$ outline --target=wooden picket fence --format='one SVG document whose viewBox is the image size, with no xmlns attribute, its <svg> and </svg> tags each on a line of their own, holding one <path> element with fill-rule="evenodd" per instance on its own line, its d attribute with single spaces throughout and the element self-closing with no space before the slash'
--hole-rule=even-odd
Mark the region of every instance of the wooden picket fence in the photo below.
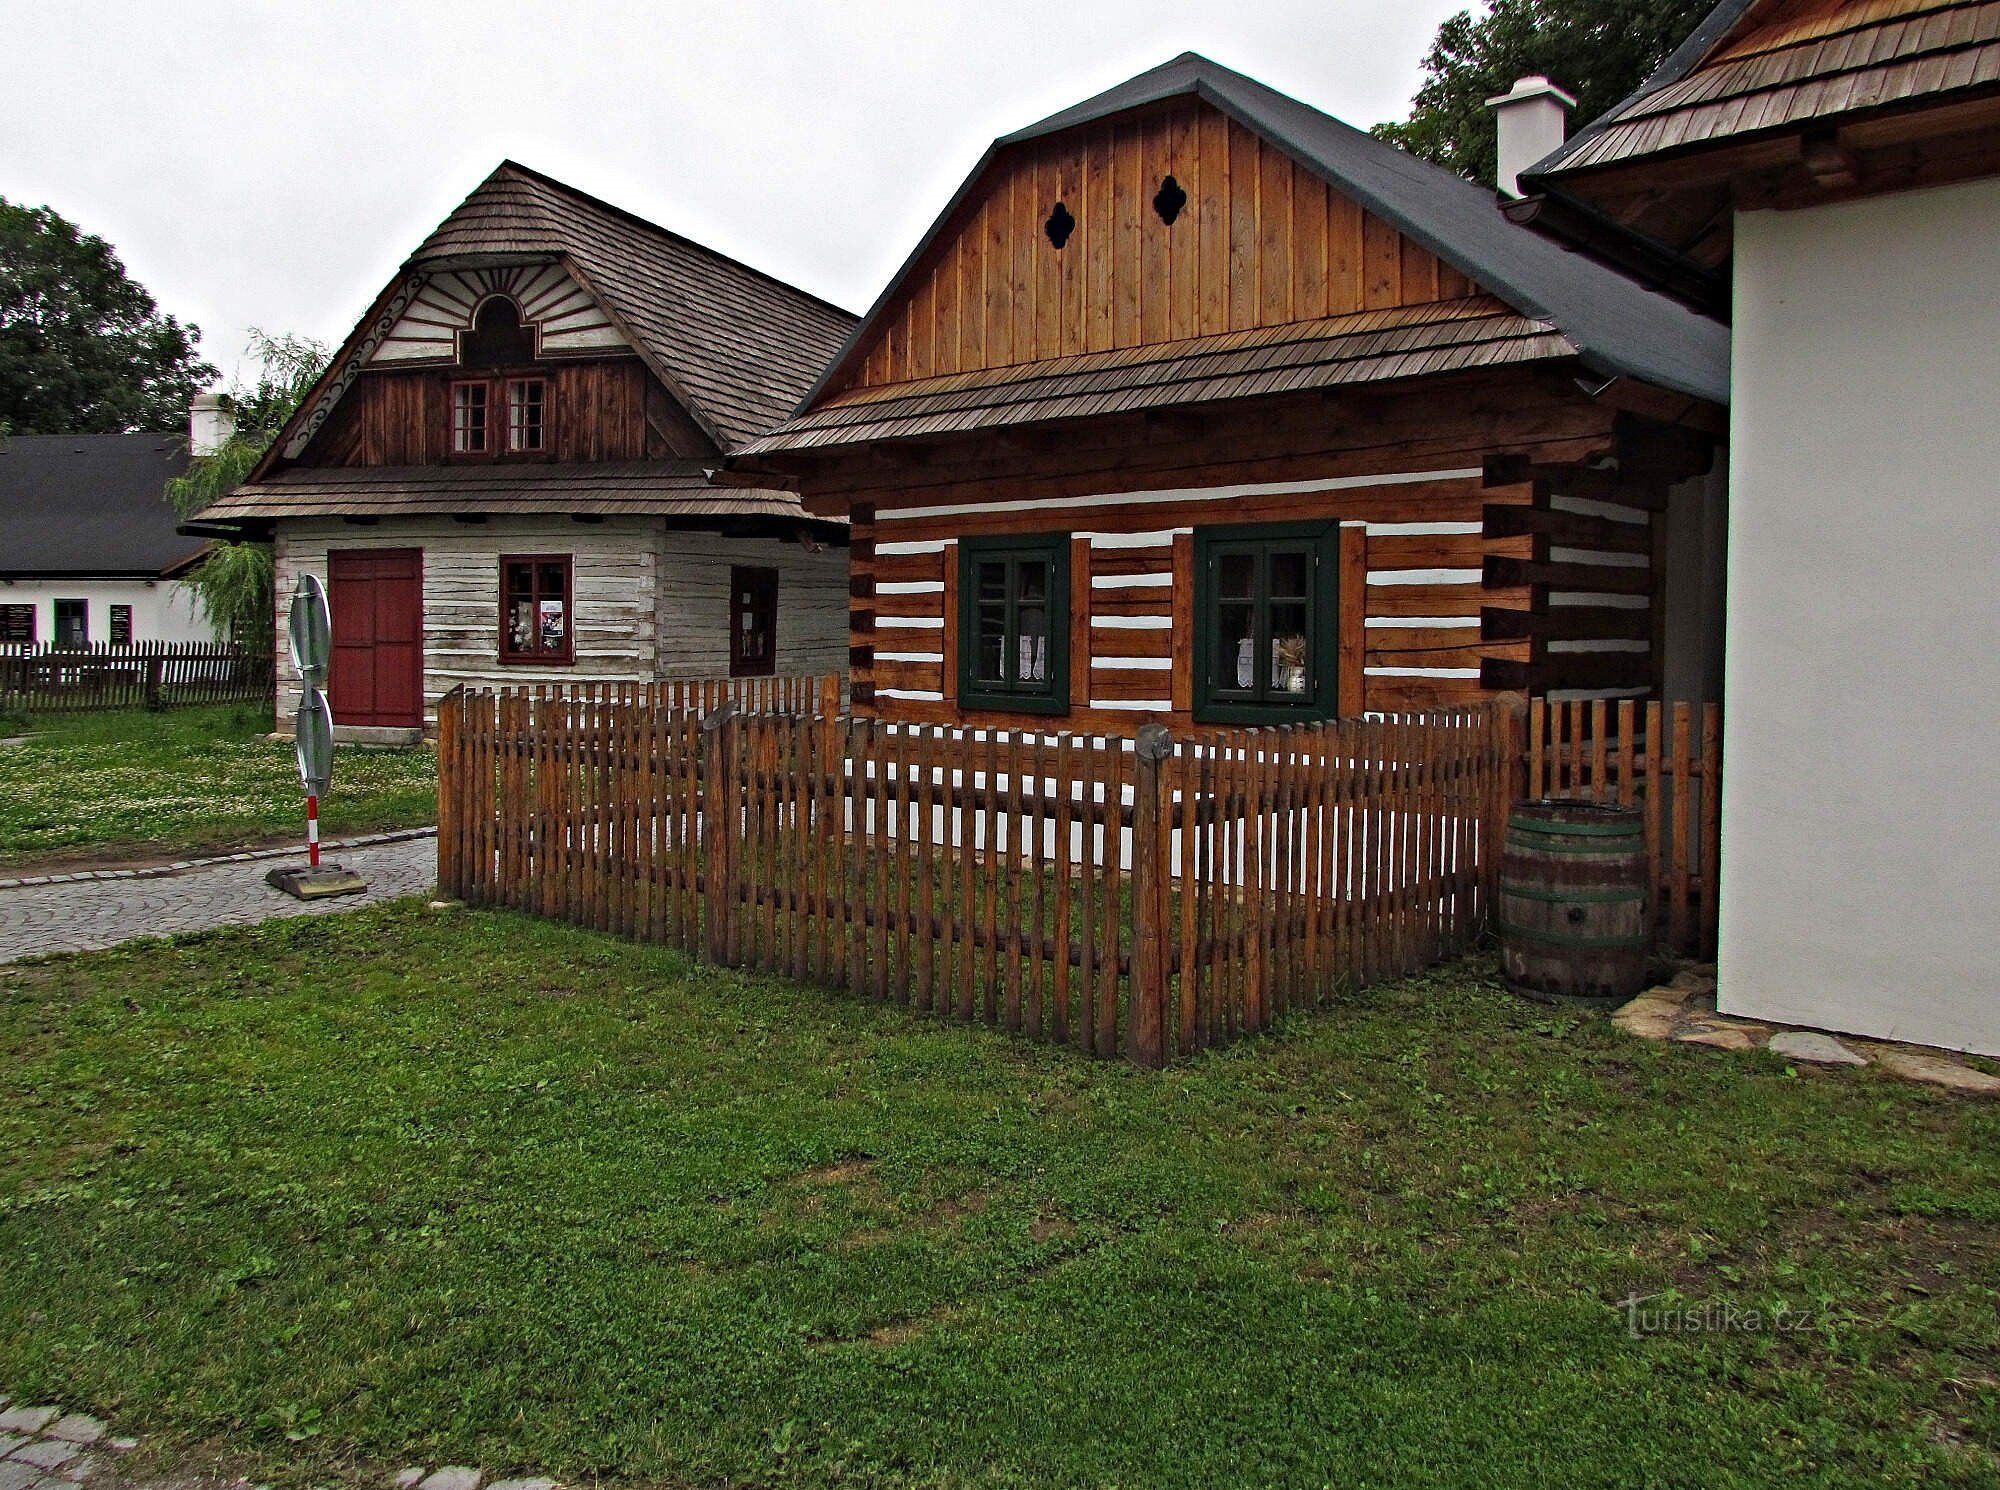
<svg viewBox="0 0 2000 1490">
<path fill-rule="evenodd" d="M 156 709 L 240 702 L 269 702 L 273 695 L 272 655 L 229 643 L 190 642 L 184 643 L 140 642 L 68 646 L 50 643 L 0 643 L 0 710 L 32 714 L 141 708 Z"/>
<path fill-rule="evenodd" d="M 1653 888 L 1652 903 L 1657 943 L 1669 950 L 1695 957 L 1713 957 L 1718 930 L 1717 874 L 1720 852 L 1721 713 L 1719 705 L 1637 700 L 1534 701 L 1527 706 L 1522 791 L 1529 798 L 1569 798 L 1636 806 L 1643 811 Z"/>
<path fill-rule="evenodd" d="M 1341 988 L 1413 971 L 1468 948 L 1485 926 L 1516 763 L 1517 721 L 1497 707 L 1179 738 L 1150 725 L 1134 739 L 899 725 L 839 716 L 837 679 L 822 680 L 808 709 L 750 713 L 618 684 L 570 691 L 453 692 L 440 708 L 440 886 L 448 894 L 686 948 L 717 964 L 760 968 L 1149 1065 L 1252 1032 Z"/>
</svg>

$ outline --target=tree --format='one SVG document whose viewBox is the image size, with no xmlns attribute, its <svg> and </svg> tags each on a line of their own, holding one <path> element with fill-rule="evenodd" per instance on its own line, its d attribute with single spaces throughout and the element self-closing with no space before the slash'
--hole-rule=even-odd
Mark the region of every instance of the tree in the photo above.
<svg viewBox="0 0 2000 1490">
<path fill-rule="evenodd" d="M 1425 75 L 1408 122 L 1377 124 L 1373 134 L 1468 178 L 1490 186 L 1497 177 L 1496 129 L 1485 100 L 1508 92 L 1518 77 L 1540 73 L 1579 99 L 1575 119 L 1579 124 L 1593 120 L 1635 90 L 1713 8 L 1713 0 L 1495 0 L 1484 14 L 1462 12 L 1443 22 L 1424 61 Z"/>
<path fill-rule="evenodd" d="M 131 279 L 108 243 L 81 230 L 48 207 L 23 207 L 0 198 L 0 430 L 22 433 L 66 434 L 177 430 L 184 426 L 189 398 L 218 375 L 195 354 L 200 329 L 161 312 L 148 292 Z"/>
<path fill-rule="evenodd" d="M 235 433 L 218 451 L 192 459 L 186 473 L 168 482 L 167 497 L 183 518 L 190 518 L 243 482 L 324 369 L 330 356 L 325 346 L 311 339 L 289 335 L 273 337 L 253 328 L 250 349 L 260 366 L 255 382 L 234 386 L 224 397 L 237 420 Z M 207 559 L 188 579 L 219 639 L 245 638 L 260 646 L 272 640 L 274 564 L 271 546 L 263 543 L 218 541 Z"/>
</svg>

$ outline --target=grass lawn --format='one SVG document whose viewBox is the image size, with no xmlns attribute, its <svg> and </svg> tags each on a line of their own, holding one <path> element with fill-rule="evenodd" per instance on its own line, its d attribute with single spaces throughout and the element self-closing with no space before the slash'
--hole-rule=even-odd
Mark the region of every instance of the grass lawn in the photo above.
<svg viewBox="0 0 2000 1490">
<path fill-rule="evenodd" d="M 0 1391 L 85 1405 L 170 1444 L 233 1444 L 254 1476 L 296 1484 L 440 1461 L 671 1484 L 1158 1486 L 1983 1484 L 2000 1478 L 2000 1109 L 1862 1072 L 1789 1069 L 1776 1058 L 1641 1044 L 1601 1021 L 1513 1001 L 1478 963 L 1372 991 L 1261 1040 L 1150 1075 L 522 918 L 401 906 L 18 968 L 0 978 Z M 1662 1292 L 1647 1308 L 1788 1309 L 1787 1328 L 1628 1336 L 1619 1299 Z"/>
<path fill-rule="evenodd" d="M 0 874 L 15 873 L 32 861 L 215 848 L 286 834 L 303 835 L 304 804 L 291 743 L 264 740 L 271 729 L 270 710 L 244 704 L 152 713 L 141 711 L 0 719 L 0 734 L 32 733 L 26 745 L 0 749 Z M 341 749 L 338 753 L 332 794 L 322 803 L 323 829 L 329 836 L 435 822 L 435 757 L 426 751 Z"/>
</svg>

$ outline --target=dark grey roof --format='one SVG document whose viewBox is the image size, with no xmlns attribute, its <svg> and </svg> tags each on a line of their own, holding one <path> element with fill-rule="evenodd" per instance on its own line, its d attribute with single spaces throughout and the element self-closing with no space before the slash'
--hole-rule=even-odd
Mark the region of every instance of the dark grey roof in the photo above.
<svg viewBox="0 0 2000 1490">
<path fill-rule="evenodd" d="M 1194 95 L 1260 135 L 1524 315 L 1557 327 L 1593 366 L 1721 404 L 1728 398 L 1729 333 L 1726 327 L 1596 261 L 1506 219 L 1493 193 L 1230 69 L 1191 52 L 993 143 L 796 413 L 809 408 L 971 192 L 994 156 L 1005 148 L 1171 98 Z"/>
<path fill-rule="evenodd" d="M 165 482 L 186 470 L 185 440 L 176 434 L 118 434 L 67 436 L 18 435 L 0 439 L 0 576 L 154 576 L 186 559 L 205 545 L 175 532 L 179 518 L 164 496 Z"/>
</svg>

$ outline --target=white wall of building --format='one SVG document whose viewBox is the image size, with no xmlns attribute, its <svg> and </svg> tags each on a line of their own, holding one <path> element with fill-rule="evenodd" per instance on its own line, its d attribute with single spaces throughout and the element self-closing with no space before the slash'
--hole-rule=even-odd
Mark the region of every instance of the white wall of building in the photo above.
<svg viewBox="0 0 2000 1490">
<path fill-rule="evenodd" d="M 2000 1055 L 2000 403 L 2000 182 L 1978 182 L 1794 212 L 1740 214 L 1737 221 L 1719 998 L 1725 1011 Z"/>
<path fill-rule="evenodd" d="M 140 643 L 214 642 L 214 630 L 202 615 L 195 593 L 182 581 L 26 579 L 0 582 L 0 606 L 33 604 L 36 608 L 35 640 L 43 645 L 56 640 L 55 601 L 85 599 L 88 610 L 88 641 L 98 643 L 111 641 L 111 606 L 121 604 L 132 606 L 132 640 Z"/>
</svg>

